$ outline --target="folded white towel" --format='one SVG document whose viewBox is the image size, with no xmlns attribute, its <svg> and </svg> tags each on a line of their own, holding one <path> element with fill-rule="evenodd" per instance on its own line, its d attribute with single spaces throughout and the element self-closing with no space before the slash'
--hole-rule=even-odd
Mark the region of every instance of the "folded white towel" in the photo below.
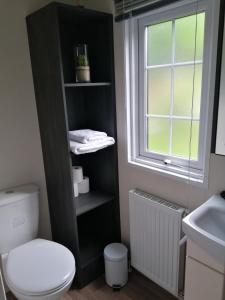
<svg viewBox="0 0 225 300">
<path fill-rule="evenodd" d="M 95 152 L 99 150 L 107 147 L 114 144 L 115 142 L 114 138 L 110 137 L 106 137 L 100 141 L 96 142 L 91 142 L 84 144 L 73 141 L 70 140 L 70 151 L 77 155 L 82 154 L 88 153 Z"/>
<path fill-rule="evenodd" d="M 69 136 L 70 140 L 85 144 L 86 143 L 94 141 L 99 141 L 108 136 L 107 135 L 105 132 L 96 131 L 88 129 L 82 129 L 80 130 L 69 131 Z"/>
</svg>

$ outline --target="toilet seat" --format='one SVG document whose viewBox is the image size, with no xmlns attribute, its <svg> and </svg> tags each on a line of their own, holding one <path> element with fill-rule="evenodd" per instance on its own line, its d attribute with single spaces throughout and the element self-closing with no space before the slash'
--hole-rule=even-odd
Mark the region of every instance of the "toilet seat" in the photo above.
<svg viewBox="0 0 225 300">
<path fill-rule="evenodd" d="M 55 289 L 48 291 L 40 293 L 31 293 L 27 291 L 23 291 L 18 289 L 14 286 L 11 283 L 10 287 L 12 292 L 16 295 L 16 294 L 25 297 L 29 297 L 30 300 L 32 296 L 32 299 L 39 299 L 39 297 L 45 297 L 47 296 L 56 294 L 60 292 L 66 288 L 70 287 L 74 277 L 75 273 L 74 271 L 74 273 L 69 280 L 61 286 Z"/>
<path fill-rule="evenodd" d="M 14 249 L 9 253 L 6 265 L 6 274 L 9 287 L 25 295 L 37 296 L 51 294 L 62 288 L 73 279 L 75 272 L 75 261 L 71 252 L 63 246 L 54 242 L 41 239 L 36 239 Z"/>
</svg>

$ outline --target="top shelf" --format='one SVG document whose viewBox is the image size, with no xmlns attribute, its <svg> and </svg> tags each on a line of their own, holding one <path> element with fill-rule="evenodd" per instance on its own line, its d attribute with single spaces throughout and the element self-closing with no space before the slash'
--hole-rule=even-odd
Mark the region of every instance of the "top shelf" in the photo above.
<svg viewBox="0 0 225 300">
<path fill-rule="evenodd" d="M 112 84 L 109 82 L 89 82 L 87 83 L 66 83 L 65 82 L 64 87 L 70 88 L 77 87 L 88 87 L 103 86 L 109 86 Z"/>
</svg>

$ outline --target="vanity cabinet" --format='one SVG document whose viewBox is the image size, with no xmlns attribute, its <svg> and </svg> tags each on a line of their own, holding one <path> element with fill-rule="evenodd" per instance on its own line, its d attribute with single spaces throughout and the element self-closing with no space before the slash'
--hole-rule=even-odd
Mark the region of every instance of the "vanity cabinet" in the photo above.
<svg viewBox="0 0 225 300">
<path fill-rule="evenodd" d="M 113 31 L 113 15 L 79 7 L 53 2 L 27 17 L 27 25 L 34 85 L 42 146 L 53 240 L 62 244 L 69 248 L 75 256 L 76 264 L 75 284 L 81 288 L 104 272 L 103 249 L 110 242 L 120 242 L 120 229 L 118 181 L 117 144 L 93 153 L 78 155 L 71 154 L 68 137 L 68 130 L 87 129 L 87 128 L 105 132 L 117 141 L 114 72 Z M 91 74 L 91 83 L 76 83 L 74 55 L 74 47 L 79 44 L 87 44 Z M 84 175 L 90 177 L 90 192 L 75 198 L 73 189 L 72 166 L 79 165 L 83 167 Z"/>
<path fill-rule="evenodd" d="M 185 283 L 185 287 L 184 300 L 225 300 L 225 267 L 221 265 L 200 248 L 196 244 L 189 240 L 188 239 L 187 248 L 186 268 Z"/>
</svg>

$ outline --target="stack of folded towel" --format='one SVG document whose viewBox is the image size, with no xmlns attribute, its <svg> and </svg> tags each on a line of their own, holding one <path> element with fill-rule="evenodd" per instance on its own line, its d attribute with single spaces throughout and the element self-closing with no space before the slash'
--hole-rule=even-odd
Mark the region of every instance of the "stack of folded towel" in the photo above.
<svg viewBox="0 0 225 300">
<path fill-rule="evenodd" d="M 70 147 L 71 152 L 78 155 L 78 154 L 82 154 L 86 153 L 95 152 L 99 150 L 114 144 L 115 142 L 114 138 L 110 137 L 104 132 L 96 131 L 88 129 L 83 129 L 81 130 L 69 131 Z"/>
</svg>

